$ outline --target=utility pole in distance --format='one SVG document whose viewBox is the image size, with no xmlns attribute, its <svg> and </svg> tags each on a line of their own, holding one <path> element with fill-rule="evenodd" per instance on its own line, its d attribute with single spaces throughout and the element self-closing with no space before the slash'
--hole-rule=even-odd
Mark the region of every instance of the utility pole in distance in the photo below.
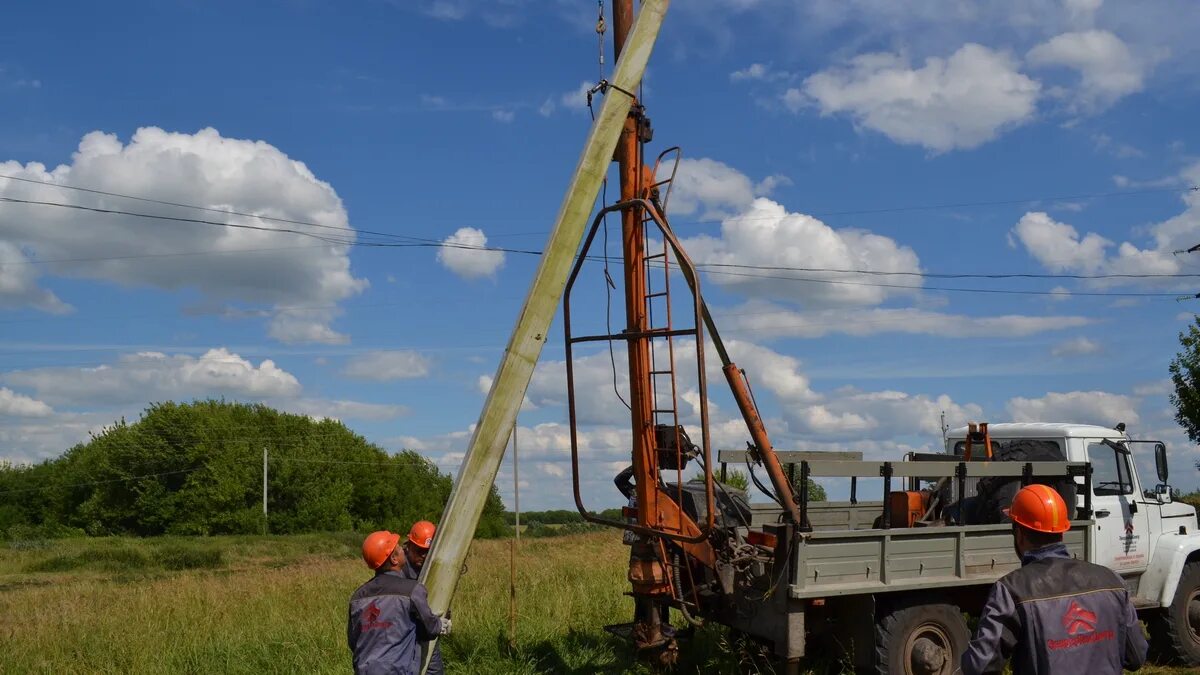
<svg viewBox="0 0 1200 675">
<path fill-rule="evenodd" d="M 514 539 L 510 541 L 510 601 L 509 624 L 509 647 L 515 649 L 516 643 L 517 594 L 516 589 L 516 562 L 517 548 L 520 537 L 520 519 L 517 444 L 517 424 L 514 420 L 512 431 L 512 448 L 514 487 Z"/>
<path fill-rule="evenodd" d="M 517 437 L 517 425 L 515 421 L 512 432 L 513 467 L 514 487 L 514 512 L 516 539 L 519 543 L 520 537 L 520 517 L 519 494 L 519 485 Z"/>
<path fill-rule="evenodd" d="M 268 449 L 264 444 L 263 451 L 263 469 L 262 474 L 263 478 L 262 487 L 263 535 L 268 534 Z"/>
</svg>

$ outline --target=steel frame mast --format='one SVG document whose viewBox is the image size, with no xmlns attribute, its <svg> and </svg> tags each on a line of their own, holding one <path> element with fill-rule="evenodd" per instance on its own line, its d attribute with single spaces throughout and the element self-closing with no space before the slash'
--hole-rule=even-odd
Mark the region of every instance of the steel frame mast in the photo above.
<svg viewBox="0 0 1200 675">
<path fill-rule="evenodd" d="M 656 450 L 653 410 L 655 405 L 651 355 L 651 338 L 646 335 L 649 327 L 646 300 L 647 288 L 644 209 L 637 205 L 622 211 L 622 242 L 624 286 L 628 334 L 638 336 L 628 340 L 632 449 L 638 524 L 646 528 L 659 529 L 662 511 L 659 507 L 659 460 Z M 655 178 L 643 164 L 641 151 L 644 109 L 636 97 L 630 108 L 615 151 L 622 202 L 630 202 L 643 196 L 643 192 L 654 184 Z M 657 647 L 664 642 L 659 605 L 670 597 L 635 594 L 635 622 L 633 636 L 639 647 Z M 613 36 L 615 57 L 619 59 L 634 18 L 633 0 L 613 0 Z"/>
</svg>

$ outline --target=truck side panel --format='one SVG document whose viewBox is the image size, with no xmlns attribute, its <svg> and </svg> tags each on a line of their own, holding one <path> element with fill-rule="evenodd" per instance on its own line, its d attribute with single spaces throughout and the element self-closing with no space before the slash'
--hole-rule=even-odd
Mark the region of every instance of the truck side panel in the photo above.
<svg viewBox="0 0 1200 675">
<path fill-rule="evenodd" d="M 792 598 L 806 598 L 982 584 L 989 584 L 1020 565 L 1013 547 L 1010 525 L 971 526 L 828 532 L 812 532 L 795 546 L 795 574 L 792 585 Z M 1079 559 L 1088 559 L 1089 521 L 1076 521 L 1064 538 L 1069 550 Z"/>
</svg>

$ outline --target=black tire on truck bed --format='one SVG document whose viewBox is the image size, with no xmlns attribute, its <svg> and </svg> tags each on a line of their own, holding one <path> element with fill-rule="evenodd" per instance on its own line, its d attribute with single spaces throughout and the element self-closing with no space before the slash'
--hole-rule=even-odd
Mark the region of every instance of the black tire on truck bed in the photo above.
<svg viewBox="0 0 1200 675">
<path fill-rule="evenodd" d="M 994 477 L 981 479 L 977 486 L 978 501 L 973 520 L 976 524 L 993 524 L 1010 522 L 1003 511 L 1009 507 L 1013 498 L 1022 486 L 1020 477 Z M 1017 440 L 1004 445 L 994 453 L 992 461 L 1020 462 L 1049 461 L 1065 461 L 1066 459 L 1057 443 L 1033 440 Z M 1035 478 L 1033 482 L 1047 485 L 1059 492 L 1067 506 L 1070 520 L 1075 518 L 1076 484 L 1071 478 L 1058 478 Z"/>
<path fill-rule="evenodd" d="M 1185 565 L 1181 573 L 1179 584 L 1171 604 L 1165 608 L 1150 615 L 1147 620 L 1150 637 L 1151 654 L 1154 660 L 1175 663 L 1191 667 L 1200 667 L 1200 561 L 1192 561 Z"/>
<path fill-rule="evenodd" d="M 970 639 L 968 627 L 962 612 L 954 605 L 939 603 L 926 603 L 914 598 L 906 601 L 901 601 L 883 609 L 877 620 L 875 632 L 875 672 L 879 675 L 950 675 L 957 670 Z"/>
</svg>

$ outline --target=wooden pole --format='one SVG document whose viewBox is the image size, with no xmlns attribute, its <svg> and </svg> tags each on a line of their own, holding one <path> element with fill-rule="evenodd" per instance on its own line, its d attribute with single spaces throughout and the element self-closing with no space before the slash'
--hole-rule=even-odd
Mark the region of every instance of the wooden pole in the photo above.
<svg viewBox="0 0 1200 675">
<path fill-rule="evenodd" d="M 449 607 L 476 527 L 507 446 L 507 433 L 511 430 L 562 295 L 565 284 L 629 110 L 631 99 L 621 91 L 631 92 L 637 90 L 656 41 L 670 0 L 644 0 L 614 71 L 611 84 L 589 134 L 544 251 L 528 295 L 500 363 L 451 492 L 420 579 L 427 588 L 430 608 L 440 614 Z M 423 644 L 425 665 L 435 643 Z"/>
<path fill-rule="evenodd" d="M 514 536 L 510 543 L 510 601 L 509 624 L 509 643 L 510 649 L 516 649 L 517 590 L 516 592 L 516 558 L 520 535 L 519 479 L 518 467 L 517 426 L 514 422 L 512 433 L 512 451 L 514 495 Z"/>
<path fill-rule="evenodd" d="M 514 504 L 515 538 L 518 543 L 520 539 L 520 516 L 519 491 L 519 473 L 518 458 L 517 435 L 517 424 L 514 422 L 512 433 L 512 448 L 514 491 Z"/>
<path fill-rule="evenodd" d="M 268 450 L 266 446 L 263 447 L 263 465 L 262 500 L 263 526 L 263 533 L 265 536 L 268 532 Z"/>
</svg>

